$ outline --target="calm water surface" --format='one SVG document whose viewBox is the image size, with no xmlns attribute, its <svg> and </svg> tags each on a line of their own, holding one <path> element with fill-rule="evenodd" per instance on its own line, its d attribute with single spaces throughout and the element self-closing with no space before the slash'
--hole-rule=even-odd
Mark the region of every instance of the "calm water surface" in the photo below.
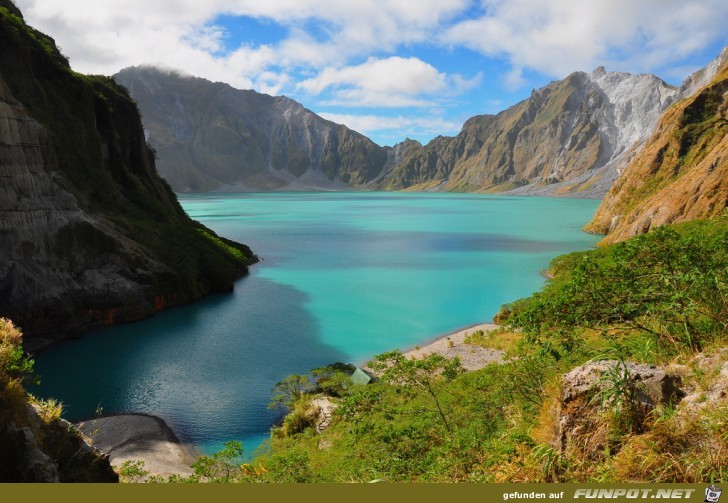
<svg viewBox="0 0 728 503">
<path fill-rule="evenodd" d="M 265 436 L 276 415 L 267 409 L 271 388 L 283 377 L 337 361 L 361 363 L 373 355 L 394 348 L 405 349 L 461 327 L 489 320 L 503 304 L 538 290 L 544 281 L 540 273 L 557 254 L 591 247 L 599 239 L 579 231 L 595 211 L 599 201 L 454 194 L 369 193 L 271 193 L 179 196 L 184 209 L 192 216 L 226 237 L 248 244 L 263 260 L 237 283 L 233 294 L 217 295 L 189 306 L 168 310 L 146 321 L 100 330 L 81 339 L 59 344 L 36 356 L 36 366 L 43 379 L 37 394 L 62 399 L 70 420 L 91 417 L 100 405 L 104 412 L 148 412 L 165 418 L 181 437 L 203 451 L 210 452 L 229 439 L 242 439 L 248 452 Z"/>
</svg>

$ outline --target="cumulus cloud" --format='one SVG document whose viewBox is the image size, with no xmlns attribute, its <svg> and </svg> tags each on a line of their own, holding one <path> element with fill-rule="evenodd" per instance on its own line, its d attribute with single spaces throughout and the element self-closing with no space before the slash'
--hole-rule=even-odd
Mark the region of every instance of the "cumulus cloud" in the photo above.
<svg viewBox="0 0 728 503">
<path fill-rule="evenodd" d="M 298 86 L 309 94 L 317 95 L 327 90 L 333 90 L 333 98 L 326 100 L 321 104 L 332 105 L 391 107 L 419 107 L 430 106 L 443 97 L 458 95 L 477 86 L 482 79 L 482 71 L 470 79 L 458 74 L 448 75 L 439 71 L 433 66 L 415 57 L 405 58 L 394 56 L 383 59 L 370 57 L 367 61 L 361 64 L 339 68 L 326 68 L 317 75 L 301 82 Z"/>
<path fill-rule="evenodd" d="M 549 76 L 562 77 L 575 69 L 589 70 L 601 64 L 627 71 L 650 71 L 689 55 L 710 43 L 725 38 L 725 21 L 728 17 L 728 4 L 723 0 L 690 1 L 682 0 L 594 0 L 579 2 L 568 0 L 482 0 L 482 14 L 459 22 L 444 31 L 440 39 L 444 43 L 465 46 L 489 56 L 508 58 L 513 68 L 506 80 L 509 85 L 519 85 L 521 69 L 530 68 Z"/>
<path fill-rule="evenodd" d="M 158 0 L 16 0 L 31 23 L 55 37 L 78 71 L 111 74 L 128 65 L 149 64 L 176 66 L 203 77 L 224 80 L 232 84 L 275 87 L 271 82 L 290 82 L 294 70 L 317 74 L 318 81 L 376 54 L 394 55 L 402 47 L 420 45 L 432 48 L 440 44 L 473 49 L 486 55 L 506 59 L 512 67 L 509 74 L 500 76 L 511 88 L 523 83 L 521 71 L 528 68 L 557 78 L 577 69 L 589 70 L 598 65 L 634 71 L 650 71 L 698 51 L 724 36 L 724 20 L 728 18 L 728 3 L 723 0 L 593 0 L 578 2 L 571 0 L 458 0 L 418 0 L 415 6 L 410 0 Z M 232 48 L 232 54 L 224 49 L 225 29 L 214 24 L 220 15 L 245 17 L 273 22 L 285 28 L 287 35 L 275 42 Z M 313 23 L 320 28 L 321 36 L 314 36 L 305 28 Z M 359 92 L 366 99 L 372 86 L 361 86 Z M 428 74 L 427 84 L 434 82 Z"/>
<path fill-rule="evenodd" d="M 498 60 L 499 75 L 486 67 L 488 83 L 496 82 L 510 91 L 526 85 L 534 71 L 557 79 L 575 70 L 590 70 L 599 65 L 625 71 L 679 74 L 687 57 L 726 37 L 724 23 L 728 16 L 728 2 L 720 0 L 448 0 L 178 0 L 15 0 L 30 24 L 53 36 L 78 72 L 112 74 L 125 67 L 144 64 L 182 69 L 190 74 L 272 94 L 305 94 L 299 99 L 321 105 L 401 108 L 438 106 L 481 85 L 486 78 L 477 68 L 445 71 L 426 55 L 444 58 L 466 48 Z M 228 29 L 221 17 L 275 25 L 276 36 L 260 41 L 242 41 L 231 47 Z"/>
<path fill-rule="evenodd" d="M 240 16 L 271 20 L 289 29 L 289 35 L 274 46 L 275 54 L 268 61 L 270 67 L 308 65 L 320 68 L 329 65 L 341 65 L 350 57 L 367 55 L 374 51 L 394 51 L 400 44 L 424 42 L 430 33 L 465 7 L 469 0 L 420 0 L 415 8 L 406 0 L 265 0 L 107 0 L 103 1 L 81 0 L 16 0 L 32 24 L 56 37 L 76 68 L 81 71 L 97 73 L 112 73 L 125 66 L 165 62 L 208 71 L 214 62 L 226 71 L 235 70 L 240 77 L 252 78 L 256 69 L 226 67 L 225 57 L 210 57 L 221 50 L 220 42 L 223 34 L 214 22 L 219 15 Z M 326 40 L 317 40 L 299 27 L 312 19 L 328 27 Z"/>
<path fill-rule="evenodd" d="M 318 94 L 332 87 L 335 91 L 335 101 L 360 106 L 422 106 L 427 103 L 413 97 L 425 94 L 432 94 L 440 91 L 447 85 L 447 76 L 429 64 L 417 58 L 402 58 L 397 56 L 384 59 L 370 58 L 363 64 L 339 68 L 326 68 L 316 76 L 301 82 L 300 87 L 311 94 Z"/>
</svg>

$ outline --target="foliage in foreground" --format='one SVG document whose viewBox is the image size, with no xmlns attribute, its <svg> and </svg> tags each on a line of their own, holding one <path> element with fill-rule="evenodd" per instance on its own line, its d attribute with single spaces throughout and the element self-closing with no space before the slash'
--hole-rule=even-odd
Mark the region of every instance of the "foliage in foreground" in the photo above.
<svg viewBox="0 0 728 503">
<path fill-rule="evenodd" d="M 22 348 L 22 334 L 9 319 L 0 318 L 0 482 L 37 482 L 41 481 L 82 482 L 113 482 L 119 480 L 107 460 L 88 448 L 75 428 L 61 419 L 63 405 L 54 399 L 40 400 L 27 393 L 24 386 L 38 381 L 33 372 L 34 362 Z"/>
<path fill-rule="evenodd" d="M 717 384 L 728 387 L 720 372 L 728 367 L 727 332 L 728 226 L 725 218 L 664 229 L 609 248 L 557 258 L 553 266 L 555 276 L 540 293 L 505 306 L 499 318 L 523 335 L 517 344 L 509 340 L 508 361 L 465 373 L 457 360 L 435 355 L 413 362 L 396 351 L 377 356 L 369 365 L 380 377 L 370 385 L 338 384 L 336 371 L 317 376 L 293 376 L 279 383 L 273 401 L 291 411 L 269 441 L 267 454 L 243 465 L 232 451 L 197 462 L 195 475 L 188 481 L 261 482 L 476 481 L 490 482 L 591 481 L 719 482 L 728 479 L 728 403 Z M 606 440 L 604 444 L 586 441 L 571 451 L 561 449 L 554 440 L 556 406 L 559 402 L 561 375 L 591 359 L 617 362 L 598 382 L 604 386 L 593 391 L 592 437 Z M 631 384 L 627 361 L 671 364 L 692 396 L 691 403 L 663 404 L 649 411 L 633 405 L 639 390 Z M 339 406 L 328 429 L 317 434 L 312 421 L 302 421 L 310 415 L 312 398 L 323 394 Z M 495 343 L 480 334 L 471 342 Z"/>
<path fill-rule="evenodd" d="M 523 330 L 530 343 L 550 347 L 557 352 L 567 353 L 583 342 L 582 337 L 586 329 L 597 329 L 605 338 L 616 340 L 626 335 L 632 343 L 648 344 L 657 356 L 668 357 L 682 353 L 700 351 L 707 345 L 724 337 L 728 331 L 728 216 L 709 221 L 684 225 L 677 228 L 661 227 L 650 233 L 597 251 L 573 254 L 557 259 L 555 268 L 560 274 L 539 293 L 504 307 L 501 317 L 509 324 Z"/>
</svg>

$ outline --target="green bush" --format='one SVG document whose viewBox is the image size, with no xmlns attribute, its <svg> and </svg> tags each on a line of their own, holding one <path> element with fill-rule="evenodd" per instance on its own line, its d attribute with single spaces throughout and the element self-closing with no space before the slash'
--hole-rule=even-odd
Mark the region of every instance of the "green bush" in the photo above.
<svg viewBox="0 0 728 503">
<path fill-rule="evenodd" d="M 728 328 L 728 226 L 723 216 L 708 223 L 695 224 L 677 229 L 661 227 L 650 233 L 598 251 L 572 255 L 559 265 L 560 274 L 540 292 L 504 307 L 505 322 L 526 332 L 532 342 L 543 344 L 550 343 L 562 354 L 572 351 L 581 341 L 580 335 L 584 329 L 598 329 L 607 337 L 615 337 L 627 331 L 650 337 L 659 349 L 669 354 L 675 354 L 685 350 L 698 351 L 716 338 L 725 336 Z"/>
</svg>

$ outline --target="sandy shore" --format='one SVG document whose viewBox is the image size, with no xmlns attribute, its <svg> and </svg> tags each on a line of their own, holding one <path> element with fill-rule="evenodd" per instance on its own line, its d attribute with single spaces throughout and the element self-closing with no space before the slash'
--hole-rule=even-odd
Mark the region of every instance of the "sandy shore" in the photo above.
<svg viewBox="0 0 728 503">
<path fill-rule="evenodd" d="M 163 420 L 154 416 L 143 414 L 123 414 L 91 419 L 77 424 L 83 434 L 90 438 L 96 448 L 109 455 L 112 466 L 118 469 L 126 460 L 144 460 L 144 468 L 151 475 L 166 476 L 176 474 L 185 476 L 193 474 L 190 465 L 195 461 L 190 453 Z"/>
<path fill-rule="evenodd" d="M 486 332 L 500 328 L 496 324 L 484 323 L 441 337 L 423 346 L 404 352 L 406 356 L 417 359 L 435 353 L 440 354 L 448 358 L 459 357 L 464 368 L 468 370 L 476 370 L 484 367 L 490 363 L 503 360 L 503 351 L 470 345 L 464 342 L 466 337 L 470 334 L 479 330 Z"/>
</svg>

